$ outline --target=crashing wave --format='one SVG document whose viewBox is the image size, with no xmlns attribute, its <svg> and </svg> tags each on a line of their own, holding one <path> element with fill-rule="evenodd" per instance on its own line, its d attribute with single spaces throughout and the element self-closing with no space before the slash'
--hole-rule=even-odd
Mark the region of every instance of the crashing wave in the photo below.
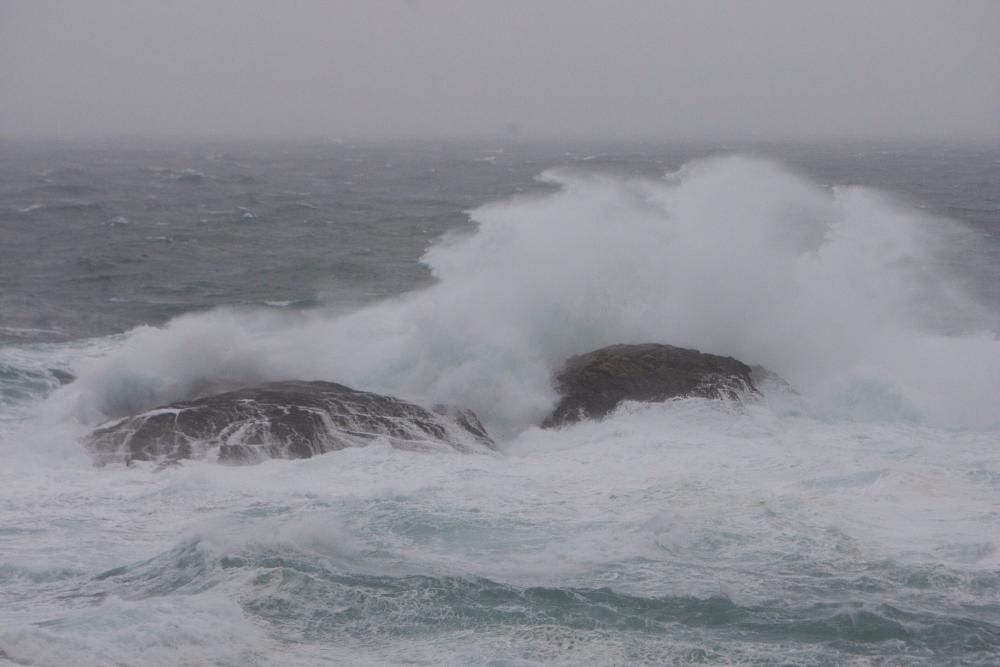
<svg viewBox="0 0 1000 667">
<path fill-rule="evenodd" d="M 560 398 L 552 379 L 567 357 L 625 341 L 665 342 L 764 365 L 792 384 L 816 414 L 860 420 L 917 422 L 933 426 L 991 428 L 998 425 L 997 403 L 1000 356 L 996 322 L 961 292 L 942 253 L 968 242 L 968 230 L 862 187 L 824 187 L 766 160 L 737 156 L 702 160 L 660 179 L 554 169 L 540 177 L 553 189 L 479 207 L 470 213 L 476 230 L 442 239 L 423 257 L 438 282 L 429 287 L 349 313 L 319 310 L 304 313 L 221 309 L 177 318 L 162 328 L 138 327 L 115 353 L 83 370 L 68 393 L 85 424 L 134 413 L 198 394 L 199 386 L 221 383 L 226 389 L 288 378 L 336 380 L 377 392 L 469 406 L 499 438 L 508 439 L 546 418 Z"/>
</svg>

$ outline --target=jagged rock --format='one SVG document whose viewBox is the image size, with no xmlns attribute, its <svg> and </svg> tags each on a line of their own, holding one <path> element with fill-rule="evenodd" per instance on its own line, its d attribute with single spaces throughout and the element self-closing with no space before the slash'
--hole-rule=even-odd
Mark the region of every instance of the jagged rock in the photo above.
<svg viewBox="0 0 1000 667">
<path fill-rule="evenodd" d="M 432 410 L 393 397 L 359 391 L 335 383 L 315 381 L 287 381 L 270 383 L 163 406 L 99 426 L 87 440 L 99 463 L 145 460 L 169 461 L 216 456 L 223 463 L 253 463 L 269 458 L 304 458 L 348 447 L 362 446 L 382 436 L 394 446 L 407 449 L 431 449 L 444 446 L 463 451 L 496 447 L 473 412 L 436 405 Z"/>
<path fill-rule="evenodd" d="M 559 426 L 586 418 L 597 419 L 605 417 L 623 401 L 658 402 L 677 397 L 737 398 L 749 392 L 757 393 L 751 378 L 751 368 L 736 359 L 703 353 L 695 350 L 660 344 L 639 344 L 635 345 L 614 345 L 570 358 L 555 379 L 561 399 L 551 415 L 541 425 L 546 428 Z"/>
</svg>

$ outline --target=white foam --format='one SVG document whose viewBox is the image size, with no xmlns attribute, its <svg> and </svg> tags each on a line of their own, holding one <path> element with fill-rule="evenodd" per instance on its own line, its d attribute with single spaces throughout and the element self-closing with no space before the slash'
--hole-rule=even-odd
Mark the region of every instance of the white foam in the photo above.
<svg viewBox="0 0 1000 667">
<path fill-rule="evenodd" d="M 408 453 L 379 444 L 297 461 L 269 461 L 244 468 L 193 462 L 153 474 L 154 465 L 96 470 L 85 463 L 22 458 L 0 471 L 5 527 L 26 532 L 7 535 L 1 565 L 70 574 L 52 583 L 30 577 L 2 582 L 0 647 L 13 659 L 46 665 L 103 663 L 242 664 L 257 656 L 261 664 L 314 664 L 341 651 L 385 664 L 410 659 L 416 650 L 427 662 L 494 651 L 499 659 L 510 658 L 511 641 L 527 650 L 556 651 L 541 635 L 572 632 L 567 626 L 498 627 L 493 649 L 474 643 L 484 629 L 451 637 L 444 631 L 398 640 L 393 621 L 421 623 L 421 596 L 405 596 L 389 621 L 373 610 L 363 637 L 302 640 L 309 608 L 329 612 L 330 600 L 311 597 L 310 588 L 278 590 L 292 610 L 287 623 L 267 630 L 235 604 L 271 594 L 250 580 L 277 566 L 252 563 L 272 556 L 306 563 L 318 586 L 337 586 L 324 576 L 486 578 L 513 586 L 604 588 L 643 597 L 724 596 L 742 606 L 766 605 L 777 599 L 792 609 L 863 592 L 868 578 L 886 590 L 875 598 L 902 609 L 987 608 L 996 591 L 983 585 L 1000 566 L 1000 546 L 993 530 L 1000 468 L 997 432 L 957 432 L 900 424 L 869 424 L 790 415 L 766 403 L 744 405 L 690 398 L 657 405 L 627 404 L 605 422 L 584 422 L 562 430 L 525 429 L 510 444 L 506 457 Z M 182 589 L 149 597 L 146 591 L 173 582 L 175 568 L 190 572 L 189 543 L 211 571 Z M 625 642 L 625 633 L 587 633 L 578 660 L 598 660 L 603 642 Z M 62 591 L 115 590 L 119 595 L 84 607 Z M 126 564 L 139 573 L 93 584 L 93 575 Z M 719 650 L 736 649 L 709 633 Z M 926 586 L 907 583 L 929 572 Z M 244 563 L 222 570 L 222 558 Z"/>
<path fill-rule="evenodd" d="M 251 663 L 265 645 L 237 604 L 218 595 L 210 593 L 196 596 L 183 596 L 137 601 L 110 598 L 97 606 L 78 609 L 46 624 L 15 628 L 10 625 L 0 630 L 0 658 L 6 657 L 20 664 L 53 666 L 72 665 L 100 667 L 111 664 L 161 664 L 165 665 L 200 664 L 241 665 Z"/>
<path fill-rule="evenodd" d="M 954 427 L 990 428 L 1000 422 L 1000 349 L 993 322 L 957 291 L 938 260 L 938 250 L 967 232 L 956 224 L 936 219 L 863 187 L 825 188 L 770 162 L 746 157 L 725 157 L 694 163 L 660 180 L 567 171 L 548 172 L 541 178 L 556 190 L 483 206 L 469 213 L 478 224 L 474 233 L 442 239 L 423 258 L 438 280 L 433 287 L 348 314 L 251 312 L 222 309 L 178 318 L 161 328 L 136 328 L 118 351 L 84 369 L 80 379 L 56 400 L 73 400 L 85 421 L 137 411 L 212 387 L 286 378 L 325 379 L 408 397 L 461 403 L 477 411 L 494 431 L 509 437 L 544 416 L 552 404 L 551 373 L 571 354 L 618 342 L 669 342 L 767 365 L 797 386 L 819 413 L 860 419 L 903 420 Z"/>
<path fill-rule="evenodd" d="M 659 181 L 573 173 L 547 174 L 556 191 L 477 208 L 475 233 L 445 240 L 427 254 L 436 286 L 351 313 L 218 309 L 109 339 L 5 350 L 5 362 L 28 369 L 67 368 L 80 378 L 40 405 L 19 406 L 0 431 L 4 550 L 0 562 L 0 658 L 35 664 L 316 664 L 323 662 L 462 664 L 487 660 L 519 664 L 683 662 L 709 644 L 717 662 L 839 661 L 829 643 L 735 642 L 696 624 L 644 635 L 538 624 L 397 634 L 377 609 L 361 637 L 308 638 L 302 620 L 267 627 L 239 604 L 264 594 L 252 579 L 272 566 L 251 564 L 269 553 L 306 561 L 319 575 L 484 577 L 513 586 L 579 587 L 646 596 L 725 596 L 737 604 L 800 608 L 845 599 L 887 604 L 902 610 L 993 619 L 1000 551 L 995 528 L 1000 465 L 996 424 L 998 344 L 974 306 L 950 289 L 934 253 L 960 230 L 861 188 L 825 189 L 764 161 L 729 158 L 696 164 Z M 281 378 L 332 379 L 362 388 L 463 403 L 510 437 L 502 457 L 398 451 L 383 442 L 304 460 L 235 468 L 194 461 L 153 474 L 154 465 L 94 469 L 76 438 L 94 422 L 219 387 Z M 547 431 L 530 426 L 551 404 L 550 372 L 568 355 L 607 343 L 651 340 L 690 345 L 769 365 L 800 388 L 799 395 L 769 384 L 765 401 L 745 404 L 689 399 L 654 405 L 625 404 L 607 420 Z M 190 544 L 209 566 L 209 578 L 149 596 L 180 561 Z M 307 591 L 282 598 L 292 610 L 329 609 Z M 422 597 L 412 595 L 393 618 L 421 623 Z M 93 578 L 122 565 L 143 576 Z M 108 599 L 79 596 L 108 589 Z M 927 314 L 948 316 L 944 328 Z M 244 563 L 223 569 L 224 557 Z M 984 330 L 963 334 L 966 322 Z"/>
</svg>

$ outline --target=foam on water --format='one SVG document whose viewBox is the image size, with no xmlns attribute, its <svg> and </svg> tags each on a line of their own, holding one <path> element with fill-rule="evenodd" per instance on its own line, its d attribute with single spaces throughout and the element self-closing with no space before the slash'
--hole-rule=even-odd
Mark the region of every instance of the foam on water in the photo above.
<svg viewBox="0 0 1000 667">
<path fill-rule="evenodd" d="M 163 328 L 137 328 L 115 354 L 81 369 L 81 380 L 65 390 L 86 422 L 126 414 L 208 390 L 272 379 L 333 379 L 365 389 L 464 404 L 479 412 L 494 429 L 509 437 L 541 418 L 552 403 L 551 374 L 567 356 L 615 342 L 668 342 L 764 364 L 790 380 L 824 413 L 868 419 L 900 419 L 951 427 L 996 427 L 1000 349 L 989 318 L 956 290 L 938 254 L 966 232 L 957 224 L 932 218 L 862 187 L 823 188 L 768 161 L 729 156 L 692 164 L 660 181 L 560 171 L 542 176 L 556 191 L 487 205 L 470 213 L 479 226 L 473 234 L 446 239 L 429 250 L 424 259 L 439 281 L 432 287 L 346 315 L 223 310 L 178 318 Z"/>
<path fill-rule="evenodd" d="M 953 288 L 938 252 L 966 231 L 863 188 L 826 188 L 762 160 L 739 157 L 698 162 L 660 180 L 566 171 L 546 173 L 551 190 L 472 210 L 476 231 L 440 241 L 424 257 L 438 280 L 432 287 L 350 313 L 287 309 L 219 309 L 111 338 L 64 345 L 5 347 L 3 362 L 26 371 L 56 368 L 78 377 L 42 401 L 19 397 L 0 426 L 5 465 L 1 470 L 0 658 L 27 664 L 387 664 L 661 664 L 675 662 L 838 664 L 896 659 L 909 664 L 990 664 L 1000 649 L 1000 543 L 995 533 L 1000 485 L 1000 347 L 992 320 Z M 400 452 L 383 443 L 309 459 L 234 468 L 194 462 L 153 474 L 153 466 L 93 469 L 75 437 L 100 420 L 225 387 L 286 378 L 334 380 L 363 389 L 466 404 L 504 438 L 504 456 Z M 685 399 L 658 405 L 624 405 L 608 419 L 546 432 L 533 426 L 552 405 L 551 374 L 567 356 L 608 343 L 650 341 L 692 346 L 766 365 L 790 381 L 798 393 L 767 384 L 762 402 L 746 403 Z"/>
<path fill-rule="evenodd" d="M 511 443 L 508 457 L 408 453 L 377 445 L 301 461 L 275 461 L 239 469 L 196 463 L 154 474 L 147 468 L 61 472 L 58 489 L 31 479 L 3 479 L 17 495 L 33 494 L 34 502 L 6 509 L 13 525 L 40 525 L 42 532 L 11 550 L 0 645 L 11 657 L 56 665 L 67 650 L 78 650 L 81 664 L 102 664 L 104 641 L 126 659 L 146 652 L 174 665 L 195 654 L 229 665 L 257 646 L 260 664 L 319 661 L 325 649 L 377 663 L 402 661 L 414 641 L 422 664 L 503 661 L 541 665 L 567 649 L 580 660 L 629 665 L 634 650 L 671 658 L 701 646 L 722 662 L 802 654 L 802 663 L 822 664 L 868 654 L 955 655 L 986 664 L 1000 645 L 995 600 L 1000 588 L 1000 553 L 993 531 L 1000 466 L 995 433 L 948 433 L 925 427 L 834 422 L 778 415 L 767 405 L 744 406 L 694 399 L 653 406 L 626 405 L 611 419 L 556 431 L 527 430 Z M 222 615 L 210 631 L 205 627 L 211 614 Z"/>
</svg>

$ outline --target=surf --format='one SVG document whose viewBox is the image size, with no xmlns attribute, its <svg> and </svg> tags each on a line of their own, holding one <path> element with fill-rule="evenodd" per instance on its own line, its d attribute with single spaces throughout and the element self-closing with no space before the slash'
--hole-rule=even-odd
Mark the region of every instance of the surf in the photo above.
<svg viewBox="0 0 1000 667">
<path fill-rule="evenodd" d="M 272 309 L 226 308 L 178 317 L 164 326 L 135 328 L 109 356 L 80 363 L 77 381 L 55 392 L 51 400 L 74 419 L 90 425 L 174 401 L 261 382 L 290 379 L 338 381 L 367 390 L 418 399 L 466 405 L 482 417 L 490 430 L 508 440 L 540 421 L 556 401 L 551 376 L 568 356 L 620 342 L 663 342 L 734 357 L 770 368 L 794 386 L 814 415 L 866 421 L 886 420 L 951 428 L 993 429 L 1000 424 L 995 408 L 1000 388 L 1000 345 L 996 338 L 996 318 L 965 295 L 940 250 L 968 240 L 969 230 L 954 221 L 931 217 L 915 206 L 865 187 L 822 185 L 777 163 L 751 156 L 731 155 L 695 161 L 658 179 L 568 168 L 550 170 L 539 176 L 541 191 L 483 205 L 468 212 L 473 229 L 451 233 L 431 246 L 422 259 L 436 280 L 432 286 L 346 313 L 329 306 L 294 312 Z"/>
</svg>

